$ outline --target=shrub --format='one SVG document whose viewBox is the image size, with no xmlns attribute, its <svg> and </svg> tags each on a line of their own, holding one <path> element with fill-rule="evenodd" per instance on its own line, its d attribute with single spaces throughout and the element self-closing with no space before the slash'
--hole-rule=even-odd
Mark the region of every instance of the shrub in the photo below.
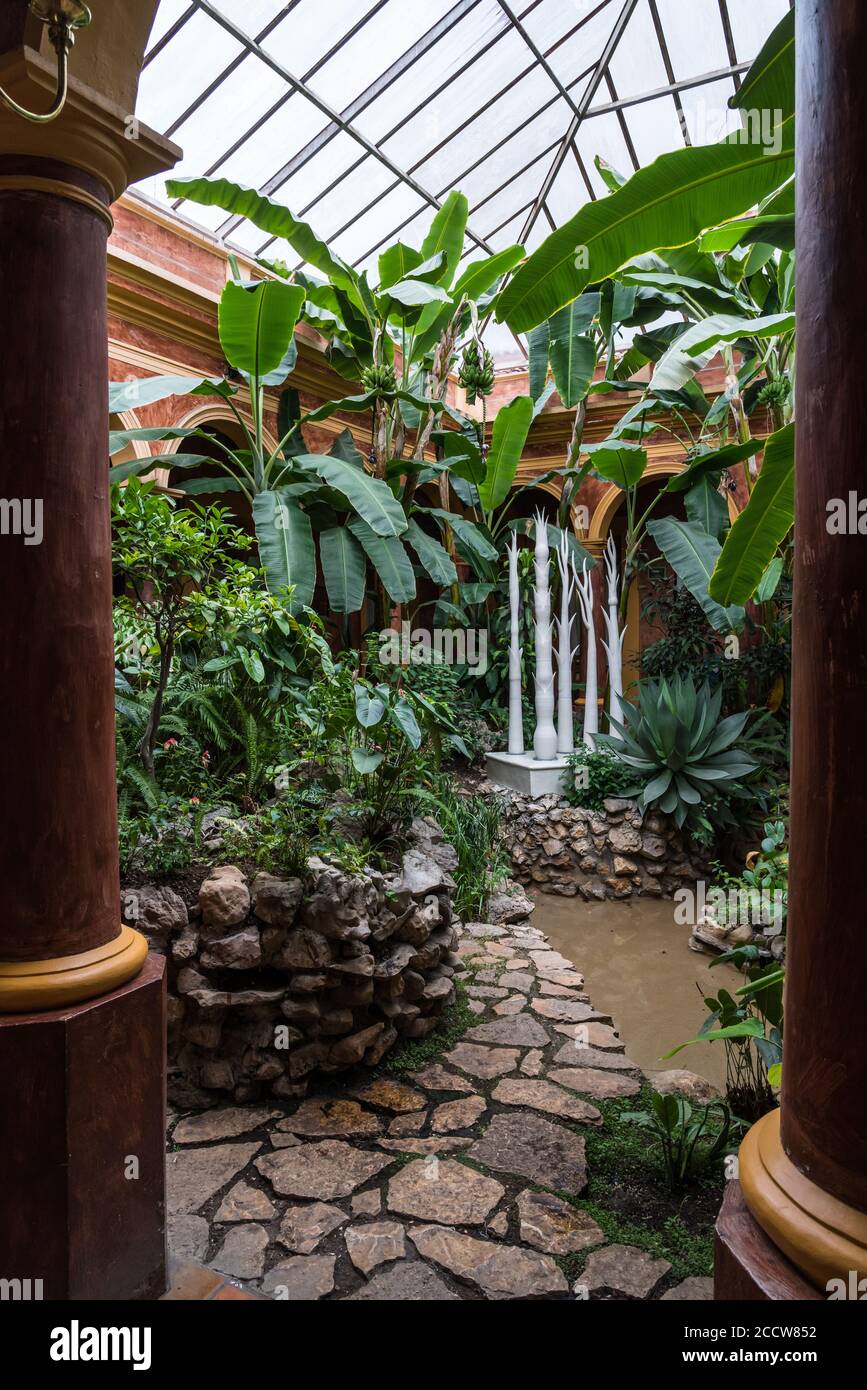
<svg viewBox="0 0 867 1390">
<path fill-rule="evenodd" d="M 628 792 L 634 791 L 635 777 L 634 770 L 623 763 L 610 748 L 604 747 L 592 750 L 583 745 L 568 757 L 568 766 L 563 775 L 564 794 L 569 804 L 602 812 L 605 798 L 622 796 Z"/>
</svg>

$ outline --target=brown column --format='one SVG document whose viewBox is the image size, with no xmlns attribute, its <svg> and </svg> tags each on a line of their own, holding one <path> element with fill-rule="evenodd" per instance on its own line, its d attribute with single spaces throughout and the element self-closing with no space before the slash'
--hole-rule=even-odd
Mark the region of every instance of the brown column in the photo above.
<svg viewBox="0 0 867 1390">
<path fill-rule="evenodd" d="M 115 788 L 110 534 L 108 514 L 106 256 L 111 204 L 130 180 L 169 166 L 179 152 L 73 76 L 67 106 L 55 124 L 40 127 L 0 107 L 0 310 L 7 370 L 0 388 L 0 751 L 3 801 L 0 818 L 0 1133 L 0 1279 L 35 1281 L 44 1298 L 138 1298 L 159 1295 L 165 1287 L 164 1190 L 164 961 L 147 957 L 146 941 L 120 921 Z M 122 44 L 125 3 L 104 11 L 102 28 L 89 37 L 94 71 L 125 79 L 132 96 L 146 30 Z M 44 110 L 53 66 L 26 46 L 21 53 L 0 55 L 0 83 L 27 107 Z"/>
<path fill-rule="evenodd" d="M 867 218 L 867 91 L 861 58 L 867 46 L 867 7 L 859 0 L 800 0 L 797 9 L 797 282 L 798 306 L 797 431 L 790 874 L 790 900 L 781 1111 L 753 1126 L 741 1150 L 741 1182 L 749 1210 L 778 1248 L 822 1291 L 831 1277 L 867 1276 L 867 1043 L 864 1006 L 867 954 L 863 897 L 863 840 L 867 814 L 867 741 L 863 719 L 867 694 L 867 533 L 830 534 L 827 525 L 831 499 L 867 498 L 864 456 L 867 421 L 865 319 L 867 312 L 867 270 L 862 249 Z"/>
</svg>

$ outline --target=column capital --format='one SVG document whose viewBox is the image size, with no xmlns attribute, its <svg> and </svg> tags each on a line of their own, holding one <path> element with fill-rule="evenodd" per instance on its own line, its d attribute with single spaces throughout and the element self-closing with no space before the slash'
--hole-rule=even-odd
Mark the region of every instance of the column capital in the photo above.
<svg viewBox="0 0 867 1390">
<path fill-rule="evenodd" d="M 98 180 L 108 190 L 110 202 L 118 198 L 132 182 L 171 168 L 182 155 L 179 147 L 136 119 L 134 114 L 70 75 L 68 98 L 61 113 L 49 127 L 29 122 L 0 104 L 0 153 L 50 160 L 76 168 Z M 38 109 L 49 105 L 57 77 L 54 62 L 27 46 L 0 57 L 0 86 L 21 104 Z"/>
</svg>

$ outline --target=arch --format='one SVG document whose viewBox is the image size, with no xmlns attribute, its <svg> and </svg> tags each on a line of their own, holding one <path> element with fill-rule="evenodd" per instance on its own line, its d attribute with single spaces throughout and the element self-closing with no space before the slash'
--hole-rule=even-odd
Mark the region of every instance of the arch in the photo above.
<svg viewBox="0 0 867 1390">
<path fill-rule="evenodd" d="M 589 548 L 595 545 L 601 549 L 607 538 L 611 523 L 623 500 L 624 492 L 617 484 L 610 483 L 592 514 L 586 540 Z M 683 462 L 660 462 L 648 464 L 639 482 L 639 486 L 656 478 L 670 477 L 683 472 L 686 466 Z"/>
<path fill-rule="evenodd" d="M 210 402 L 195 406 L 176 422 L 176 428 L 191 428 L 209 425 L 219 425 L 224 432 L 233 436 L 239 432 L 237 415 L 228 405 L 218 402 Z M 175 439 L 168 442 L 165 452 L 167 467 L 154 470 L 159 485 L 166 487 L 170 486 L 169 479 L 171 469 L 170 456 L 190 447 L 185 439 Z M 268 452 L 272 452 L 277 448 L 278 439 L 263 425 L 263 441 Z M 248 429 L 253 430 L 252 416 L 246 408 L 238 406 L 237 410 Z M 241 445 L 244 441 L 239 437 L 236 442 Z"/>
</svg>

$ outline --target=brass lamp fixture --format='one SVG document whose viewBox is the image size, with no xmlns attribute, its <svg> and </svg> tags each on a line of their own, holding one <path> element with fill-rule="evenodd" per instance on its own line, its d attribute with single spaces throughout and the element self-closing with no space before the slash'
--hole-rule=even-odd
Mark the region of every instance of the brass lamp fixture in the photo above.
<svg viewBox="0 0 867 1390">
<path fill-rule="evenodd" d="M 49 40 L 57 55 L 58 65 L 56 94 L 49 110 L 44 113 L 32 112 L 23 107 L 0 88 L 0 101 L 16 114 L 29 121 L 43 124 L 54 120 L 61 112 L 65 104 L 68 86 L 68 56 L 74 42 L 74 30 L 91 24 L 92 16 L 88 6 L 79 0 L 28 0 L 28 8 L 39 21 L 49 26 Z"/>
</svg>

